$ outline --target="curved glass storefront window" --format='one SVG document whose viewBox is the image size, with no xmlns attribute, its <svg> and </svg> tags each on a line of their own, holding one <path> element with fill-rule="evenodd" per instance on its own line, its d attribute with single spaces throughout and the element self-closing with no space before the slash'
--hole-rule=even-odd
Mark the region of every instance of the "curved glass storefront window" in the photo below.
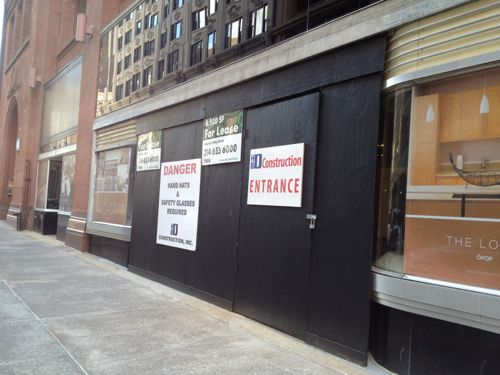
<svg viewBox="0 0 500 375">
<path fill-rule="evenodd" d="M 380 156 L 380 196 L 378 238 L 375 266 L 389 271 L 459 284 L 500 290 L 500 68 L 440 80 L 397 91 L 387 96 L 384 101 L 383 151 Z"/>
</svg>

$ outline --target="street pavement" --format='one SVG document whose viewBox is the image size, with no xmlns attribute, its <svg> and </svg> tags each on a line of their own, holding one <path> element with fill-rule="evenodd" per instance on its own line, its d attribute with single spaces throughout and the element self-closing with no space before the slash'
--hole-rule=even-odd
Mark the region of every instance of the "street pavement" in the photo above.
<svg viewBox="0 0 500 375">
<path fill-rule="evenodd" d="M 30 232 L 18 232 L 0 220 L 0 374 L 264 374 L 368 374 L 381 373 L 378 369 L 359 367 L 258 323 L 132 273 L 121 267 L 103 259 L 66 247 L 52 236 L 43 236 Z"/>
</svg>

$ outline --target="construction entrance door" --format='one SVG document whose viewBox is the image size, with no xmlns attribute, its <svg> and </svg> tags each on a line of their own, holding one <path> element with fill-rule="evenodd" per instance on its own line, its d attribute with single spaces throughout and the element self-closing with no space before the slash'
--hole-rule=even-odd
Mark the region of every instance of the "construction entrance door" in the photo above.
<svg viewBox="0 0 500 375">
<path fill-rule="evenodd" d="M 314 213 L 313 204 L 319 93 L 300 97 L 248 110 L 246 120 L 246 131 L 243 161 L 244 165 L 237 259 L 237 269 L 234 302 L 234 310 L 251 318 L 300 338 L 304 338 L 307 328 L 310 253 L 311 249 L 311 228 L 313 221 L 309 215 Z M 302 161 L 297 160 L 302 146 L 304 151 Z M 299 168 L 302 175 L 300 180 L 295 174 Z M 300 189 L 300 197 L 295 194 Z"/>
</svg>

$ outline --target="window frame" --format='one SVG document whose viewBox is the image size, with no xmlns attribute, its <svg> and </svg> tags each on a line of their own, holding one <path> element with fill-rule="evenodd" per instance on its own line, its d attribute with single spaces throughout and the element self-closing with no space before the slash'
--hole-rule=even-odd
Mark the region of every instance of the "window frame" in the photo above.
<svg viewBox="0 0 500 375">
<path fill-rule="evenodd" d="M 215 55 L 216 51 L 217 39 L 217 33 L 215 29 L 214 31 L 213 31 L 207 35 L 207 52 L 206 56 L 209 57 Z M 211 38 L 212 40 L 212 46 L 210 49 L 211 42 Z M 213 36 L 213 38 L 210 37 Z"/>
<path fill-rule="evenodd" d="M 201 40 L 191 45 L 190 50 L 190 66 L 193 66 L 202 62 L 203 56 L 203 40 Z"/>
<path fill-rule="evenodd" d="M 170 34 L 170 41 L 178 39 L 182 36 L 182 20 L 180 20 L 176 22 L 172 24 L 171 23 Z"/>
<path fill-rule="evenodd" d="M 198 30 L 203 28 L 206 27 L 207 23 L 207 8 L 205 7 L 200 9 L 193 12 L 192 13 L 192 22 L 191 27 L 192 31 Z"/>
<path fill-rule="evenodd" d="M 167 74 L 172 73 L 178 70 L 179 66 L 179 49 L 177 49 L 170 52 L 167 56 Z M 174 62 L 174 58 L 175 56 L 175 60 Z"/>
<path fill-rule="evenodd" d="M 249 37 L 252 38 L 267 32 L 268 24 L 268 4 L 265 4 L 251 12 L 249 18 L 250 22 L 249 29 L 250 27 Z M 259 23 L 258 17 L 261 17 L 261 30 L 257 30 L 257 26 Z M 258 12 L 262 12 L 261 16 Z"/>
<path fill-rule="evenodd" d="M 225 41 L 224 45 L 225 49 L 233 47 L 241 43 L 242 39 L 242 30 L 243 18 L 241 17 L 237 19 L 230 22 L 225 25 Z M 238 33 L 237 42 L 233 44 L 232 39 L 233 41 L 233 29 L 235 25 L 236 23 L 238 28 Z"/>
</svg>

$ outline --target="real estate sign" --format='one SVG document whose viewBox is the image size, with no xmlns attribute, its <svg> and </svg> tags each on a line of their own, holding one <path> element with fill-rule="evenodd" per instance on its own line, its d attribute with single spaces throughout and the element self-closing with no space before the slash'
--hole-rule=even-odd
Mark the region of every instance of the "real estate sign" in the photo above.
<svg viewBox="0 0 500 375">
<path fill-rule="evenodd" d="M 137 156 L 137 165 L 136 170 L 139 171 L 153 170 L 160 169 L 161 151 L 162 131 L 155 131 L 144 134 L 138 135 Z"/>
<path fill-rule="evenodd" d="M 243 111 L 239 111 L 233 112 L 205 119 L 203 128 L 202 165 L 211 165 L 225 163 L 237 162 L 241 161 L 241 151 L 243 124 Z"/>
</svg>

